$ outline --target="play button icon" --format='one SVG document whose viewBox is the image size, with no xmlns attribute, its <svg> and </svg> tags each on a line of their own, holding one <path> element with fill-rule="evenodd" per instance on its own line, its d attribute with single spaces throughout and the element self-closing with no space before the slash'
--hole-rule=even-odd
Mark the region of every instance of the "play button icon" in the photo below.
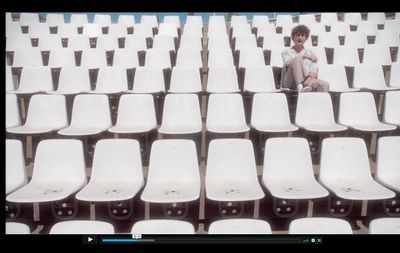
<svg viewBox="0 0 400 253">
<path fill-rule="evenodd" d="M 97 236 L 91 236 L 93 235 L 87 236 L 88 235 L 84 236 L 83 237 L 83 243 L 86 244 L 96 244 L 98 243 L 98 239 Z"/>
</svg>

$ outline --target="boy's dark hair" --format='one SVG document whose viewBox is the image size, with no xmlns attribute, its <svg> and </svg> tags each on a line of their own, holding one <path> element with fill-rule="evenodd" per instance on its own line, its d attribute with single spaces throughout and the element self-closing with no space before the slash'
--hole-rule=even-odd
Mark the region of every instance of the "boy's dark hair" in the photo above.
<svg viewBox="0 0 400 253">
<path fill-rule="evenodd" d="M 294 38 L 295 35 L 299 35 L 304 34 L 306 37 L 307 38 L 309 37 L 310 31 L 308 27 L 304 25 L 299 25 L 295 27 L 292 30 L 291 34 L 291 38 Z"/>
</svg>

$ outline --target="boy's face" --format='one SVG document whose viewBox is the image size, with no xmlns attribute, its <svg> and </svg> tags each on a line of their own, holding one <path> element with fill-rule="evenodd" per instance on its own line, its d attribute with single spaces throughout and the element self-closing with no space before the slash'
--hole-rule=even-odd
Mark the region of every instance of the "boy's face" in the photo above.
<svg viewBox="0 0 400 253">
<path fill-rule="evenodd" d="M 296 45 L 300 46 L 304 44 L 307 39 L 306 34 L 304 33 L 297 33 L 299 34 L 295 34 L 292 39 L 295 44 Z"/>
</svg>

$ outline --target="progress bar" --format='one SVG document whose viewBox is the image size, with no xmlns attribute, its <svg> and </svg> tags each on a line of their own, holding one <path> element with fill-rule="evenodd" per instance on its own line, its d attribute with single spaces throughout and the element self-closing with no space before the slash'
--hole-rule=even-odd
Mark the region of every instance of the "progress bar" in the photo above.
<svg viewBox="0 0 400 253">
<path fill-rule="evenodd" d="M 246 243 L 269 244 L 322 244 L 322 237 L 281 237 L 283 236 L 273 237 L 232 237 L 225 236 L 217 237 L 213 237 L 203 236 L 191 238 L 189 237 L 166 237 L 154 236 L 154 238 L 145 239 L 143 238 L 116 238 L 106 237 L 100 238 L 100 244 L 115 244 L 146 243 L 144 244 L 151 243 L 165 244 L 176 243 L 182 243 L 186 244 L 197 243 L 234 243 Z"/>
<path fill-rule="evenodd" d="M 101 241 L 103 243 L 132 243 L 149 242 L 155 242 L 155 240 L 153 239 L 141 239 L 123 238 L 102 238 Z"/>
</svg>

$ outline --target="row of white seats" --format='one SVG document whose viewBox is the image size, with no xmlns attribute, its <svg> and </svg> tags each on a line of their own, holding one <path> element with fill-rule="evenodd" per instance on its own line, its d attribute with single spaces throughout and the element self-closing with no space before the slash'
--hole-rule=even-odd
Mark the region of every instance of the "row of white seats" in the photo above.
<svg viewBox="0 0 400 253">
<path fill-rule="evenodd" d="M 6 39 L 6 50 L 11 51 L 21 48 L 32 48 L 31 39 L 39 39 L 39 47 L 46 49 L 51 48 L 48 44 L 53 41 L 56 44 L 52 48 L 58 48 L 62 47 L 61 39 L 67 39 L 71 42 L 71 46 L 77 47 L 80 42 L 82 48 L 89 48 L 91 44 L 88 44 L 91 39 L 97 38 L 100 44 L 98 47 L 105 46 L 113 46 L 119 48 L 118 40 L 124 38 L 128 47 L 132 43 L 135 38 L 144 41 L 148 38 L 154 39 L 154 45 L 170 44 L 175 39 L 179 41 L 178 37 L 171 34 L 166 34 L 160 33 L 154 36 L 137 32 L 131 34 L 112 34 L 108 35 L 100 34 L 67 34 L 63 33 L 59 34 L 15 34 L 7 35 Z M 376 32 L 374 41 L 369 40 L 367 35 L 362 31 L 354 31 L 356 32 L 344 31 L 343 33 L 325 32 L 321 32 L 310 37 L 306 42 L 305 46 L 317 46 L 332 47 L 342 45 L 350 45 L 359 48 L 363 48 L 367 45 L 374 44 L 395 47 L 399 47 L 399 33 L 384 30 L 380 30 Z M 294 43 L 290 41 L 292 28 L 288 29 L 288 34 L 273 34 L 257 33 L 257 37 L 249 28 L 247 32 L 233 32 L 232 38 L 236 40 L 236 44 L 245 44 L 258 46 L 258 39 L 262 38 L 262 48 L 265 49 L 275 47 L 284 47 Z M 208 43 L 208 49 L 224 47 L 231 47 L 229 38 L 225 30 L 219 32 L 209 33 Z M 197 41 L 195 44 L 202 43 L 202 37 L 184 33 L 182 37 L 183 44 L 187 44 L 186 40 L 193 41 Z M 286 46 L 286 39 L 291 43 Z"/>
<path fill-rule="evenodd" d="M 195 143 L 191 140 L 179 139 L 157 140 L 152 144 L 149 167 L 146 183 L 143 175 L 139 142 L 132 139 L 105 139 L 98 141 L 95 148 L 90 180 L 87 182 L 83 145 L 80 140 L 66 139 L 48 139 L 40 142 L 37 149 L 31 180 L 28 182 L 22 151 L 22 143 L 17 140 L 6 140 L 6 200 L 13 203 L 39 203 L 57 201 L 73 196 L 78 200 L 88 202 L 124 201 L 134 198 L 143 187 L 140 200 L 150 203 L 183 203 L 200 200 L 201 181 Z M 252 201 L 266 198 L 261 183 L 276 198 L 284 199 L 303 200 L 324 198 L 331 194 L 347 200 L 381 200 L 394 198 L 400 190 L 399 171 L 400 136 L 386 136 L 378 139 L 377 166 L 375 180 L 372 176 L 366 145 L 363 139 L 351 137 L 331 137 L 323 140 L 318 182 L 315 177 L 311 160 L 310 150 L 306 139 L 290 137 L 271 138 L 266 141 L 265 147 L 262 177 L 259 182 L 252 142 L 244 139 L 215 139 L 210 142 L 207 160 L 205 179 L 205 198 L 214 201 Z"/>
<path fill-rule="evenodd" d="M 182 66 L 202 68 L 204 64 L 209 67 L 233 67 L 236 65 L 239 67 L 257 67 L 270 66 L 282 68 L 284 63 L 281 55 L 286 47 L 275 47 L 264 50 L 259 47 L 241 48 L 238 54 L 238 62 L 235 64 L 235 59 L 230 48 L 216 48 L 209 51 L 207 57 L 202 57 L 201 49 L 178 49 L 176 57 L 176 62 L 174 62 L 175 56 L 171 54 L 172 48 L 159 47 L 160 48 L 147 49 L 143 57 L 145 66 L 160 67 L 169 69 L 175 66 Z M 329 59 L 334 64 L 340 64 L 353 67 L 360 64 L 369 64 L 390 65 L 397 62 L 396 58 L 393 62 L 389 47 L 381 45 L 366 45 L 360 59 L 358 50 L 354 47 L 340 46 L 333 47 L 332 55 Z M 54 68 L 60 67 L 75 66 L 78 64 L 75 51 L 82 51 L 81 55 L 80 66 L 86 66 L 92 68 L 97 68 L 110 65 L 111 59 L 106 49 L 94 48 L 83 49 L 83 50 L 71 48 L 61 48 L 50 50 L 48 56 L 48 61 L 47 65 Z M 40 48 L 31 48 L 29 49 L 19 49 L 14 52 L 12 59 L 12 67 L 18 67 L 41 66 L 45 65 Z M 140 49 L 136 47 L 132 48 L 114 48 L 113 59 L 117 58 L 116 64 L 123 64 L 127 66 L 139 66 L 139 53 Z M 312 49 L 318 58 L 319 66 L 327 65 L 328 63 L 328 56 L 324 47 L 313 47 Z M 124 56 L 126 52 L 130 57 Z"/>
<path fill-rule="evenodd" d="M 329 25 L 335 22 L 343 21 L 350 24 L 355 25 L 363 21 L 361 13 L 344 13 L 343 20 L 339 20 L 339 15 L 336 13 L 322 13 L 318 14 L 302 14 L 298 15 L 298 23 L 317 23 L 316 15 L 320 15 L 320 23 Z M 21 13 L 19 16 L 19 20 L 23 25 L 27 25 L 40 22 L 39 14 L 35 13 Z M 384 12 L 369 12 L 366 17 L 366 21 L 374 21 L 380 24 L 384 24 L 385 20 L 389 20 Z M 46 23 L 54 26 L 59 24 L 66 23 L 63 14 L 53 14 L 51 13 L 46 15 Z M 69 23 L 81 25 L 89 23 L 88 16 L 85 14 L 72 14 Z M 275 22 L 277 26 L 294 23 L 293 16 L 289 14 L 278 14 Z M 104 26 L 112 24 L 111 16 L 106 14 L 95 14 L 94 17 L 93 23 L 98 23 L 104 25 Z M 158 24 L 158 19 L 156 15 L 142 15 L 140 19 L 140 23 L 146 23 L 151 25 L 156 28 Z M 135 24 L 135 16 L 131 15 L 119 14 L 117 23 L 130 25 Z M 270 23 L 269 16 L 265 15 L 253 15 L 252 22 L 253 25 Z M 226 24 L 225 16 L 217 15 L 209 16 L 208 24 Z M 230 22 L 231 24 L 242 23 L 248 23 L 247 16 L 239 15 L 232 15 Z M 193 16 L 187 15 L 185 23 L 193 23 L 203 25 L 203 18 L 200 16 Z M 180 20 L 179 16 L 164 16 L 163 22 L 174 23 L 180 27 Z M 6 13 L 6 22 L 12 22 L 14 21 L 11 13 Z M 400 13 L 395 13 L 395 19 L 399 19 Z"/>
<path fill-rule="evenodd" d="M 156 113 L 152 96 L 148 94 L 130 94 L 122 95 L 119 104 L 116 125 L 112 126 L 109 102 L 107 95 L 77 95 L 73 102 L 71 123 L 68 124 L 65 97 L 61 95 L 32 95 L 25 124 L 21 126 L 17 99 L 14 94 L 6 94 L 6 127 L 8 133 L 22 134 L 45 133 L 55 131 L 62 135 L 92 135 L 107 131 L 115 133 L 135 133 L 146 132 L 157 128 Z M 307 130 L 319 132 L 337 132 L 344 131 L 349 128 L 361 131 L 375 132 L 395 130 L 400 124 L 399 101 L 400 91 L 391 91 L 386 93 L 383 115 L 383 123 L 378 119 L 376 107 L 373 95 L 367 92 L 349 93 L 340 94 L 338 124 L 335 120 L 334 112 L 330 95 L 326 93 L 299 93 L 295 122 L 297 126 L 293 125 L 290 121 L 287 99 L 284 94 L 279 94 L 258 93 L 254 95 L 250 126 L 262 132 L 285 132 L 296 131 L 298 126 Z M 194 94 L 167 94 L 164 106 L 163 120 L 159 132 L 166 134 L 184 134 L 202 132 L 202 123 L 200 107 L 198 96 Z M 209 98 L 207 111 L 206 128 L 209 132 L 220 133 L 237 133 L 246 132 L 250 130 L 246 122 L 243 101 L 240 94 L 212 94 Z"/>
<path fill-rule="evenodd" d="M 45 92 L 52 94 L 62 94 L 66 95 L 84 93 L 112 94 L 123 93 L 163 93 L 167 92 L 178 93 L 198 93 L 203 91 L 201 76 L 198 66 L 186 67 L 177 66 L 172 69 L 170 82 L 165 81 L 163 68 L 149 67 L 129 66 L 127 62 L 122 62 L 124 53 L 113 59 L 116 66 L 100 67 L 96 79 L 95 89 L 91 91 L 91 84 L 89 67 L 62 67 L 58 81 L 53 83 L 51 67 L 22 67 L 19 83 L 15 83 L 11 67 L 6 67 L 6 93 L 31 94 Z M 345 67 L 341 65 L 323 65 L 319 67 L 319 78 L 330 83 L 329 91 L 340 92 L 357 91 L 361 89 L 367 89 L 373 91 L 382 91 L 400 89 L 399 63 L 392 63 L 387 86 L 384 73 L 380 65 L 359 64 L 355 65 L 353 78 L 348 80 Z M 205 82 L 205 91 L 209 93 L 230 93 L 241 92 L 236 67 L 231 67 L 210 67 Z M 247 66 L 244 72 L 243 87 L 243 92 L 279 92 L 275 85 L 275 80 L 272 66 Z M 128 89 L 128 76 L 127 69 L 136 68 L 132 89 Z M 171 84 L 166 91 L 167 84 Z M 92 60 L 93 64 L 99 62 Z M 89 65 L 83 61 L 84 65 Z"/>
<path fill-rule="evenodd" d="M 124 37 L 132 34 L 153 38 L 154 34 L 153 28 L 151 26 L 144 24 L 134 24 L 131 29 L 126 25 L 115 24 L 111 25 L 106 29 L 99 24 L 84 24 L 82 27 L 82 31 L 76 24 L 64 24 L 57 26 L 57 29 L 53 29 L 47 23 L 40 23 L 30 24 L 28 27 L 28 31 L 24 32 L 23 26 L 16 22 L 12 23 L 8 23 L 6 27 L 6 36 L 13 35 L 28 35 L 33 38 L 36 38 L 52 34 L 57 34 L 64 38 L 65 37 L 80 35 L 86 35 L 90 37 L 95 37 L 103 35 L 111 35 Z M 158 35 L 169 35 L 178 38 L 179 36 L 179 31 L 175 24 L 171 23 L 161 23 L 157 32 Z M 196 35 L 202 38 L 202 30 L 200 26 L 193 26 L 193 28 L 189 25 L 185 31 L 185 35 L 187 30 L 189 34 Z"/>
<path fill-rule="evenodd" d="M 106 130 L 117 133 L 129 133 L 146 132 L 156 128 L 154 103 L 152 95 L 123 95 L 120 101 L 116 125 L 113 127 L 111 122 L 109 102 L 106 95 L 76 95 L 74 102 L 71 123 L 68 128 L 65 99 L 63 95 L 34 95 L 31 99 L 26 122 L 21 126 L 16 95 L 6 94 L 6 127 L 8 132 L 26 134 L 39 132 L 44 133 L 59 130 L 59 134 L 72 135 L 88 135 L 100 133 Z M 392 91 L 386 93 L 382 124 L 378 119 L 375 102 L 372 94 L 364 92 L 354 93 L 343 93 L 340 97 L 338 125 L 335 120 L 332 103 L 329 94 L 319 93 L 301 93 L 298 100 L 296 116 L 296 125 L 314 131 L 345 131 L 348 127 L 362 131 L 382 131 L 395 130 L 396 126 L 400 126 L 399 111 L 399 101 L 400 91 Z M 201 132 L 202 126 L 201 115 L 198 97 L 193 94 L 168 94 L 164 106 L 163 121 L 159 131 L 168 134 L 180 134 Z M 216 133 L 237 132 L 246 132 L 250 129 L 246 123 L 242 97 L 238 94 L 210 94 L 207 111 L 206 130 Z M 251 121 L 251 126 L 263 132 L 271 132 L 294 131 L 299 129 L 290 122 L 287 100 L 284 94 L 269 94 L 257 93 L 254 97 Z"/>
<path fill-rule="evenodd" d="M 342 219 L 318 217 L 319 218 L 302 218 L 293 220 L 289 226 L 288 234 L 353 234 L 352 228 L 348 222 Z M 212 222 L 207 232 L 209 234 L 272 234 L 271 227 L 267 221 L 256 219 L 225 219 Z M 177 220 L 152 220 L 144 220 L 136 222 L 132 227 L 131 234 L 195 234 L 197 229 L 189 222 Z M 72 221 L 65 221 L 57 223 L 51 228 L 49 234 L 115 234 L 114 226 L 110 223 L 102 221 L 86 220 L 74 220 Z M 378 218 L 370 221 L 368 234 L 400 234 L 400 218 Z M 6 234 L 31 234 L 30 228 L 25 224 L 13 222 L 6 222 Z"/>
</svg>

